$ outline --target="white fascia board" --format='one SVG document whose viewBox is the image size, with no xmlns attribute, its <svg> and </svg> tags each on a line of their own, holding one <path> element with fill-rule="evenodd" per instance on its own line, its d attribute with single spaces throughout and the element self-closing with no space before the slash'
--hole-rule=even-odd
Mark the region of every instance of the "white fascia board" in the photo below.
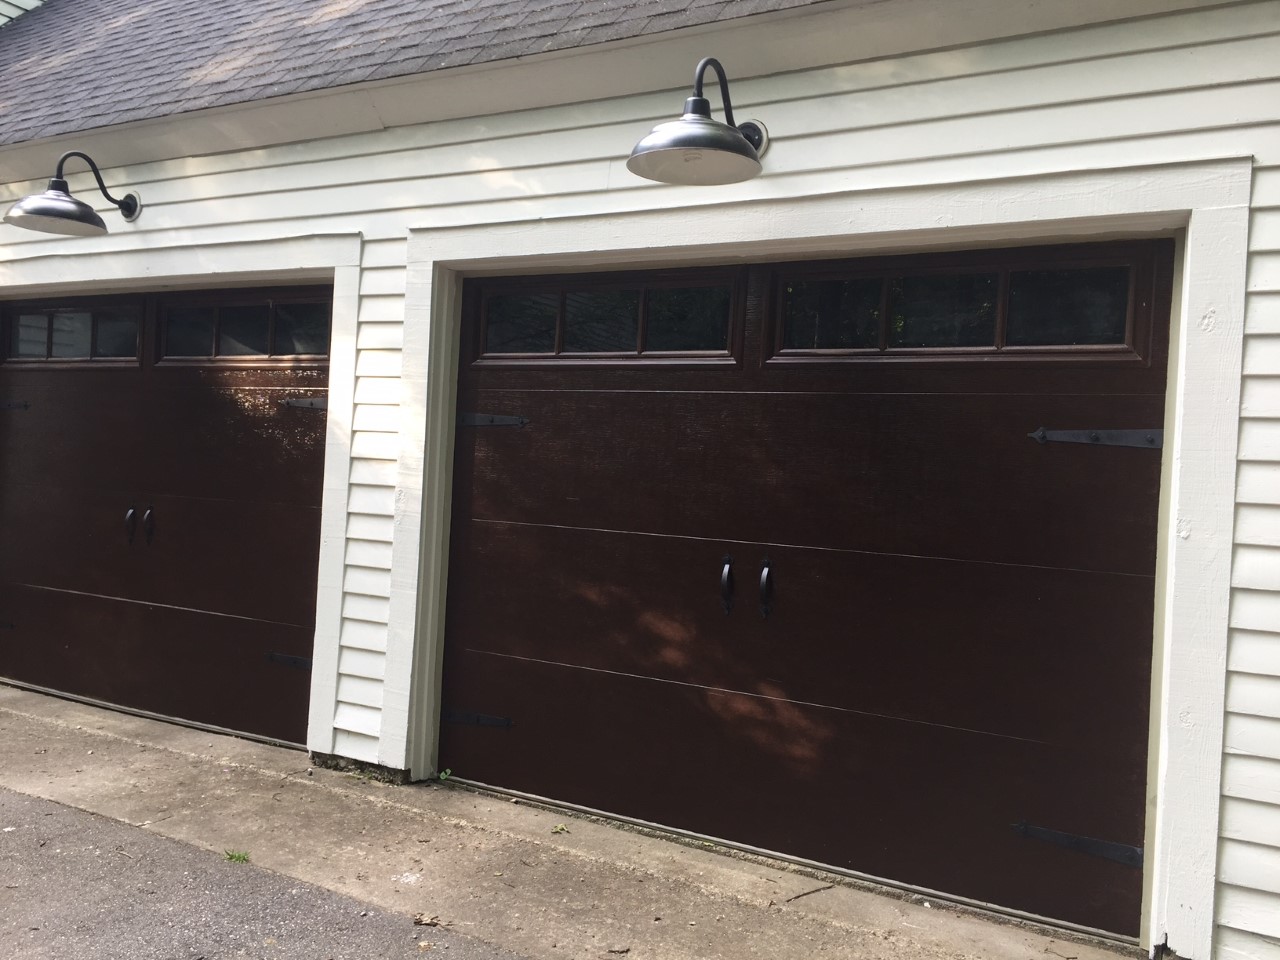
<svg viewBox="0 0 1280 960">
<path fill-rule="evenodd" d="M 103 168 L 183 157 L 202 156 L 438 121 L 604 100 L 658 90 L 684 90 L 699 59 L 712 54 L 724 63 L 732 81 L 930 50 L 959 48 L 998 39 L 1227 4 L 1235 0 L 1125 0 L 1122 19 L 1113 0 L 1074 0 L 1070 3 L 1029 3 L 1019 0 L 879 0 L 839 0 L 835 2 L 626 40 L 270 99 L 108 127 L 0 148 L 0 166 L 6 181 L 47 178 L 58 153 L 71 148 L 89 152 Z M 673 115 L 680 105 L 681 93 L 672 100 Z"/>
</svg>

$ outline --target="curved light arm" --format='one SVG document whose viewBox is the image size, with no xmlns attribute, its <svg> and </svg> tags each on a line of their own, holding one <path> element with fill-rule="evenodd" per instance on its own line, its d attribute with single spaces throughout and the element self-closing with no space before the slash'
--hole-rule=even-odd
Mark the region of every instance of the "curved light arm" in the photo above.
<svg viewBox="0 0 1280 960">
<path fill-rule="evenodd" d="M 717 59 L 709 57 L 701 60 L 695 68 L 694 89 L 693 96 L 703 98 L 703 85 L 705 71 L 709 68 L 713 69 L 717 77 L 722 96 L 722 100 L 727 124 L 731 126 L 736 126 L 733 117 L 727 78 L 722 66 Z"/>
<path fill-rule="evenodd" d="M 66 182 L 62 172 L 66 161 L 74 157 L 78 157 L 87 163 L 95 178 L 102 195 L 109 201 L 117 206 L 126 219 L 130 219 L 137 214 L 139 205 L 135 194 L 129 194 L 121 199 L 114 198 L 108 191 L 96 163 L 85 153 L 78 151 L 68 151 L 61 156 L 57 162 L 54 179 Z"/>
<path fill-rule="evenodd" d="M 638 176 L 664 183 L 698 185 L 740 183 L 761 173 L 760 158 L 768 147 L 768 134 L 762 123 L 753 120 L 736 125 L 725 70 L 717 59 L 709 57 L 699 61 L 695 69 L 693 95 L 685 100 L 682 115 L 676 120 L 659 124 L 635 145 L 627 162 L 627 169 Z M 703 95 L 705 74 L 713 69 L 719 82 L 726 123 L 713 119 L 710 101 Z"/>
</svg>

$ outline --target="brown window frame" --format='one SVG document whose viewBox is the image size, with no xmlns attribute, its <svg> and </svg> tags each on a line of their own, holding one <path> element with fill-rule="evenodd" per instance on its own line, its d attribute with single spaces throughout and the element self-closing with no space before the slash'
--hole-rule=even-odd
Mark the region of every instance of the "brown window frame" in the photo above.
<svg viewBox="0 0 1280 960">
<path fill-rule="evenodd" d="M 897 361 L 1003 362 L 1028 361 L 1092 361 L 1145 364 L 1150 361 L 1152 342 L 1152 314 L 1158 241 L 1140 240 L 1038 246 L 774 264 L 770 268 L 770 304 L 765 333 L 766 365 L 829 363 L 891 363 Z M 1127 267 L 1131 273 L 1123 342 L 1112 344 L 1007 345 L 1010 274 L 1040 270 L 1085 269 L 1094 267 Z M 889 288 L 892 279 L 908 276 L 981 274 L 997 274 L 998 282 L 994 344 L 989 346 L 890 347 L 886 341 Z M 784 285 L 791 280 L 869 279 L 882 279 L 879 343 L 875 348 L 785 348 Z"/>
<path fill-rule="evenodd" d="M 605 364 L 721 365 L 738 363 L 741 355 L 743 321 L 746 292 L 746 269 L 735 266 L 713 266 L 709 267 L 640 271 L 467 278 L 464 282 L 463 306 L 464 322 L 473 335 L 466 355 L 471 363 L 484 366 L 600 365 Z M 730 296 L 726 348 L 711 350 L 641 350 L 646 333 L 646 290 L 693 287 L 728 287 Z M 567 292 L 604 291 L 639 290 L 641 295 L 637 324 L 637 349 L 633 352 L 564 352 L 565 300 Z M 553 352 L 547 353 L 517 352 L 485 352 L 488 329 L 486 305 L 496 295 L 536 295 L 541 294 L 559 295 Z"/>
<path fill-rule="evenodd" d="M 942 252 L 633 271 L 466 278 L 463 290 L 463 321 L 467 334 L 464 355 L 467 363 L 485 366 L 518 366 L 632 364 L 712 365 L 743 362 L 748 289 L 759 289 L 765 308 L 761 362 L 766 369 L 791 365 L 919 362 L 938 363 L 1063 363 L 1150 364 L 1153 350 L 1153 309 L 1158 299 L 1158 264 L 1167 251 L 1168 239 L 1134 239 Z M 569 290 L 646 288 L 655 286 L 714 285 L 721 281 L 731 286 L 728 350 L 620 353 L 563 353 L 564 293 Z M 1131 277 L 1122 343 L 1007 345 L 1010 275 L 1018 272 L 1096 268 L 1125 267 Z M 886 338 L 889 281 L 897 276 L 991 273 L 998 276 L 994 341 L 992 345 L 889 347 Z M 870 277 L 882 279 L 879 344 L 873 348 L 784 348 L 783 299 L 786 279 L 856 279 Z M 497 294 L 560 294 L 553 353 L 486 353 L 484 347 L 487 334 L 484 309 L 487 298 Z"/>
</svg>

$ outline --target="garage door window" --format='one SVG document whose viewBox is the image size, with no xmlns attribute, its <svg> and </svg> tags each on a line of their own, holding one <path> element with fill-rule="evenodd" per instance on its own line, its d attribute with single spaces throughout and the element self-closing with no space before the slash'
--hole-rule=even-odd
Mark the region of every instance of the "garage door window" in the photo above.
<svg viewBox="0 0 1280 960">
<path fill-rule="evenodd" d="M 1137 271 L 1122 255 L 1110 262 L 1066 261 L 1049 248 L 1037 263 L 1035 251 L 1010 252 L 1008 264 L 987 262 L 969 269 L 946 266 L 946 257 L 934 258 L 938 266 L 899 273 L 891 260 L 846 262 L 841 264 L 803 265 L 780 269 L 777 274 L 779 328 L 776 355 L 868 355 L 902 353 L 1025 354 L 1075 352 L 1133 354 L 1137 347 L 1132 316 Z"/>
<path fill-rule="evenodd" d="M 1104 267 L 1087 270 L 1056 270 L 1018 271 L 1010 274 L 1006 344 L 1013 346 L 1025 346 L 1063 344 L 1121 344 L 1125 342 L 1125 329 L 1129 303 L 1130 271 L 1125 267 Z"/>
<path fill-rule="evenodd" d="M 795 278 L 787 281 L 785 292 L 784 348 L 789 350 L 816 349 L 853 350 L 878 348 L 884 283 L 878 278 L 809 279 Z"/>
<path fill-rule="evenodd" d="M 579 278 L 493 281 L 481 288 L 482 359 L 639 359 L 658 356 L 728 356 L 734 286 L 729 282 L 691 282 L 667 277 L 639 280 L 634 277 L 616 279 Z"/>
<path fill-rule="evenodd" d="M 138 355 L 139 313 L 132 306 L 34 306 L 23 304 L 12 309 L 8 317 L 7 359 L 13 361 L 63 361 L 136 359 Z"/>
<path fill-rule="evenodd" d="M 976 347 L 992 345 L 996 340 L 996 313 L 999 284 L 998 274 L 976 274 L 928 275 L 891 278 L 889 285 L 889 320 L 887 333 L 888 347 Z"/>
<path fill-rule="evenodd" d="M 278 301 L 274 299 L 250 303 L 200 304 L 171 303 L 162 307 L 163 355 L 166 359 L 220 359 L 322 357 L 328 353 L 330 310 L 328 302 Z"/>
</svg>

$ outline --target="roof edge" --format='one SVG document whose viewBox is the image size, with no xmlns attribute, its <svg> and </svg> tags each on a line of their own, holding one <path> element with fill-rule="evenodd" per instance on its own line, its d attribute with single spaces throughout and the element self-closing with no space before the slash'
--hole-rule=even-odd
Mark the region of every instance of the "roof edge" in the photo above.
<svg viewBox="0 0 1280 960">
<path fill-rule="evenodd" d="M 672 78 L 691 77 L 698 59 L 714 54 L 734 81 L 937 49 L 955 48 L 1001 39 L 1232 3 L 1236 0 L 1128 0 L 1120 17 L 1112 0 L 1076 0 L 1071 4 L 1010 4 L 1008 0 L 952 0 L 941 14 L 934 0 L 835 0 L 817 5 L 559 51 L 252 101 L 0 146 L 6 181 L 46 179 L 60 149 L 90 150 L 103 168 L 260 148 L 448 120 L 494 115 L 673 90 Z"/>
</svg>

